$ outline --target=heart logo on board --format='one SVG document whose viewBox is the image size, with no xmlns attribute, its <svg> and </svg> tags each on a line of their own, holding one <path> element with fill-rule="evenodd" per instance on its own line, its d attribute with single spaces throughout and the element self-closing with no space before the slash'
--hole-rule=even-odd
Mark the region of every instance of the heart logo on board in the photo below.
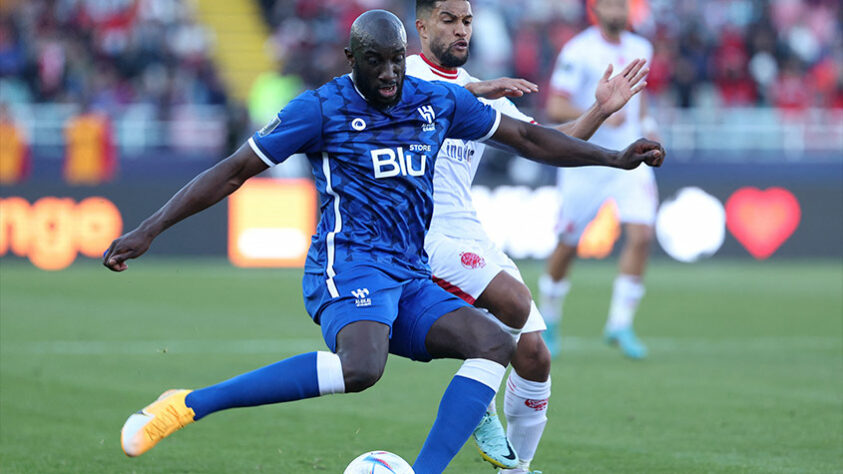
<svg viewBox="0 0 843 474">
<path fill-rule="evenodd" d="M 761 260 L 769 257 L 791 236 L 798 226 L 801 216 L 800 205 L 792 193 L 783 188 L 773 187 L 764 191 L 750 186 L 738 190 L 730 197 L 725 206 L 726 212 L 727 227 L 734 237 L 757 259 Z"/>
</svg>

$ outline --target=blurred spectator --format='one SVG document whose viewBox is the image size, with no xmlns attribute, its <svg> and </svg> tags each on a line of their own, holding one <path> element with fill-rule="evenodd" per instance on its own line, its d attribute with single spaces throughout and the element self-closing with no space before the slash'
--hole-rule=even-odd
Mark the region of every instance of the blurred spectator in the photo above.
<svg viewBox="0 0 843 474">
<path fill-rule="evenodd" d="M 31 168 L 31 159 L 28 141 L 23 131 L 13 119 L 9 113 L 6 104 L 0 103 L 0 184 L 7 185 L 19 183 L 27 177 Z"/>
<path fill-rule="evenodd" d="M 67 183 L 75 185 L 95 185 L 111 180 L 114 176 L 116 157 L 111 124 L 109 119 L 104 113 L 88 109 L 81 114 L 70 119 L 67 124 L 65 132 L 67 146 L 64 164 L 64 176 Z"/>
</svg>

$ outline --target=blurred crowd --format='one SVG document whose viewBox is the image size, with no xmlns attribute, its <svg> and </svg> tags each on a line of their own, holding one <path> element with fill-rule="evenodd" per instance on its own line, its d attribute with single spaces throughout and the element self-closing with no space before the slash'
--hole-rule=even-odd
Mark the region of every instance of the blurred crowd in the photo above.
<svg viewBox="0 0 843 474">
<path fill-rule="evenodd" d="M 190 1 L 178 0 L 4 0 L 0 15 L 0 101 L 15 103 L 30 102 L 75 103 L 106 110 L 130 103 L 153 104 L 164 110 L 170 105 L 189 104 L 222 104 L 226 102 L 226 93 L 209 55 L 213 47 L 213 34 L 195 21 Z"/>
<path fill-rule="evenodd" d="M 228 97 L 209 54 L 214 46 L 213 34 L 196 21 L 190 0 L 7 0 L 0 13 L 0 100 L 7 102 L 65 102 L 107 106 L 129 103 L 172 104 L 224 104 Z M 784 108 L 843 107 L 843 9 L 839 0 L 631 0 L 633 28 L 655 43 L 649 89 L 657 102 L 684 107 L 769 105 Z M 513 74 L 546 85 L 559 49 L 589 23 L 585 0 L 473 0 L 476 19 L 470 71 L 481 78 Z M 315 87 L 348 70 L 341 49 L 345 45 L 350 24 L 359 13 L 372 8 L 387 8 L 400 16 L 409 27 L 411 51 L 419 50 L 414 28 L 414 0 L 257 0 L 271 29 L 270 49 L 286 74 L 300 77 L 306 87 Z"/>
<path fill-rule="evenodd" d="M 633 29 L 651 40 L 655 45 L 648 90 L 658 103 L 681 107 L 734 107 L 773 106 L 782 108 L 843 107 L 843 9 L 839 0 L 631 0 Z M 470 71 L 481 79 L 509 74 L 524 77 L 540 84 L 548 83 L 558 51 L 569 39 L 590 24 L 584 0 L 526 0 L 517 2 L 498 0 L 474 0 L 475 24 Z M 345 44 L 349 25 L 359 13 L 371 8 L 386 8 L 398 14 L 408 26 L 411 50 L 418 51 L 418 42 L 415 38 L 413 0 L 260 0 L 267 19 L 273 29 L 272 44 L 278 60 L 288 65 L 287 72 L 301 76 L 308 87 L 316 86 L 348 70 L 340 50 Z M 535 106 L 544 98 L 539 96 L 532 98 Z"/>
<path fill-rule="evenodd" d="M 197 21 L 192 0 L 4 0 L 0 13 L 0 103 L 72 103 L 104 109 L 131 103 L 153 104 L 160 109 L 183 104 L 225 104 L 229 102 L 223 82 L 210 57 L 214 47 L 214 33 Z M 648 89 L 657 104 L 682 107 L 737 107 L 772 106 L 787 109 L 843 106 L 843 9 L 840 0 L 632 0 L 632 28 L 655 43 Z M 513 74 L 546 86 L 561 46 L 590 23 L 585 0 L 474 0 L 475 26 L 469 70 L 481 79 Z M 370 8 L 387 8 L 400 16 L 408 26 L 411 52 L 418 52 L 413 0 L 255 0 L 270 27 L 268 49 L 285 75 L 296 78 L 308 89 L 348 71 L 342 51 L 353 19 Z M 527 99 L 523 105 L 540 109 L 545 97 L 541 93 Z"/>
</svg>

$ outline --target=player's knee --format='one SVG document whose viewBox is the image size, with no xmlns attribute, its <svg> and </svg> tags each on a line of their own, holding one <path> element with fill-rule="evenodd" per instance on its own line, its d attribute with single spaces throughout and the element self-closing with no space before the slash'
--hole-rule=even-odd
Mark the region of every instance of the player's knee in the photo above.
<svg viewBox="0 0 843 474">
<path fill-rule="evenodd" d="M 518 369 L 518 374 L 531 380 L 547 380 L 550 374 L 551 358 L 551 353 L 537 331 L 526 334 L 523 334 L 519 342 L 516 354 L 513 359 L 512 364 Z"/>
<path fill-rule="evenodd" d="M 381 377 L 384 370 L 384 366 L 366 358 L 361 359 L 347 358 L 342 360 L 342 369 L 346 393 L 360 392 L 374 385 Z"/>
<path fill-rule="evenodd" d="M 648 250 L 650 247 L 654 238 L 652 229 L 640 229 L 633 233 L 628 236 L 628 241 L 630 246 L 636 249 L 640 249 L 644 251 Z"/>
<path fill-rule="evenodd" d="M 551 355 L 549 350 L 540 338 L 539 339 L 538 343 L 530 345 L 528 353 L 528 357 L 534 370 L 534 380 L 545 380 L 549 377 L 551 362 Z"/>
<path fill-rule="evenodd" d="M 475 343 L 473 348 L 470 348 L 466 355 L 466 358 L 481 358 L 495 361 L 505 366 L 509 364 L 516 350 L 516 344 L 511 335 L 496 326 L 492 326 L 481 335 L 474 339 Z"/>
<path fill-rule="evenodd" d="M 526 323 L 531 311 L 532 297 L 529 289 L 523 284 L 519 282 L 508 287 L 503 298 L 496 309 L 491 312 L 506 324 L 515 328 L 522 328 Z"/>
</svg>

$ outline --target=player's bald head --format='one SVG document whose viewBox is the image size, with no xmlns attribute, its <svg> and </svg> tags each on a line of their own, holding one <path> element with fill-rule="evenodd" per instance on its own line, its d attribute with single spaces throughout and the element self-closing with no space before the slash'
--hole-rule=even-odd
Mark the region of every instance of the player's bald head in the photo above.
<svg viewBox="0 0 843 474">
<path fill-rule="evenodd" d="M 352 79 L 360 92 L 371 103 L 380 107 L 390 107 L 400 100 L 404 80 L 407 37 L 403 24 L 394 14 L 384 10 L 371 10 L 359 16 L 351 26 L 349 46 L 344 50 L 352 70 Z"/>
<path fill-rule="evenodd" d="M 368 47 L 406 47 L 407 41 L 407 35 L 404 27 L 399 18 L 392 13 L 385 10 L 370 10 L 360 15 L 352 24 L 350 34 L 349 49 L 355 54 Z"/>
</svg>

